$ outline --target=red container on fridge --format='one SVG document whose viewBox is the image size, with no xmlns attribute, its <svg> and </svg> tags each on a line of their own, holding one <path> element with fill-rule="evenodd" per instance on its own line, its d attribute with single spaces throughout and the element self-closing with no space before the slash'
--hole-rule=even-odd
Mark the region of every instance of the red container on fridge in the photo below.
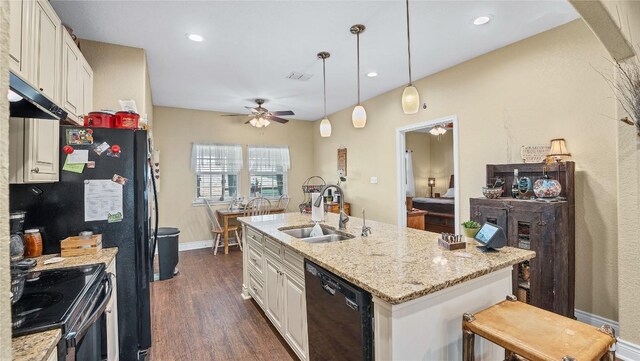
<svg viewBox="0 0 640 361">
<path fill-rule="evenodd" d="M 109 128 L 113 128 L 115 124 L 115 118 L 114 114 L 106 112 L 91 112 L 86 116 L 84 118 L 84 126 L 89 127 Z"/>
<path fill-rule="evenodd" d="M 119 111 L 115 113 L 115 128 L 138 129 L 139 118 L 140 118 L 139 114 L 132 112 L 123 111 Z"/>
</svg>

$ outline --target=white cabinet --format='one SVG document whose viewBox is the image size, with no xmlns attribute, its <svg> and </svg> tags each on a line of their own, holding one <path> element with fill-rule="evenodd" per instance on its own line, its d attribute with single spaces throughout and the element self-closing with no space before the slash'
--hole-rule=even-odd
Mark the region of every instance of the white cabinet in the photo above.
<svg viewBox="0 0 640 361">
<path fill-rule="evenodd" d="M 36 0 L 35 5 L 33 24 L 33 42 L 34 50 L 32 59 L 34 67 L 31 79 L 35 86 L 40 89 L 43 93 L 56 102 L 59 101 L 60 56 L 61 48 L 61 21 L 47 0 Z"/>
<path fill-rule="evenodd" d="M 112 282 L 113 290 L 111 298 L 105 310 L 106 315 L 107 345 L 107 361 L 119 361 L 118 324 L 117 299 L 116 264 L 115 258 L 107 268 L 107 272 L 113 274 Z"/>
<path fill-rule="evenodd" d="M 68 112 L 68 116 L 72 121 L 77 122 L 83 98 L 81 91 L 82 82 L 81 73 L 82 68 L 80 60 L 82 56 L 79 50 L 68 31 L 63 28 L 61 31 L 63 40 L 62 47 L 62 107 Z"/>
<path fill-rule="evenodd" d="M 283 321 L 283 314 L 284 308 L 283 295 L 284 275 L 281 269 L 283 267 L 268 254 L 265 256 L 265 291 L 265 297 L 264 302 L 266 314 L 279 331 L 282 329 Z"/>
<path fill-rule="evenodd" d="M 304 281 L 288 272 L 285 272 L 284 291 L 284 307 L 286 311 L 284 313 L 284 337 L 291 347 L 302 360 L 306 359 L 307 341 L 306 314 L 306 299 L 304 285 Z"/>
<path fill-rule="evenodd" d="M 55 120 L 11 118 L 10 123 L 10 183 L 47 183 L 59 181 L 59 121 Z"/>
<path fill-rule="evenodd" d="M 94 110 L 93 107 L 93 91 L 94 77 L 92 69 L 86 60 L 82 55 L 80 58 L 80 92 L 81 96 L 80 107 L 78 114 L 79 118 L 79 123 L 83 124 L 82 116 L 86 115 Z"/>
<path fill-rule="evenodd" d="M 33 1 L 9 0 L 10 14 L 10 49 L 9 53 L 10 65 L 10 70 L 19 75 L 25 79 L 30 79 L 30 69 L 28 60 L 30 55 L 30 49 L 29 36 L 31 32 L 30 26 L 33 15 Z"/>
<path fill-rule="evenodd" d="M 304 361 L 308 359 L 308 344 L 306 306 L 306 298 L 304 282 L 304 259 L 297 253 L 288 247 L 254 229 L 246 227 L 244 233 L 244 244 L 248 246 L 243 254 L 243 272 L 245 283 L 245 294 L 254 298 L 256 302 L 264 311 L 270 321 L 281 334 L 300 360 Z"/>
</svg>

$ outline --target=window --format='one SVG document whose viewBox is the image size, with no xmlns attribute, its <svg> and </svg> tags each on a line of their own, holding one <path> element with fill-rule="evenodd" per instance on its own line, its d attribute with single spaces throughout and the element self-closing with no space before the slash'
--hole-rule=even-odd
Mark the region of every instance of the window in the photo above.
<svg viewBox="0 0 640 361">
<path fill-rule="evenodd" d="M 260 146 L 248 145 L 248 156 L 250 187 L 250 196 L 254 197 L 258 195 L 269 198 L 279 198 L 282 194 L 287 194 L 287 173 L 290 168 L 290 161 L 289 150 L 287 146 Z"/>
<path fill-rule="evenodd" d="M 196 173 L 196 201 L 200 201 L 205 198 L 217 202 L 228 201 L 237 196 L 239 192 L 239 175 L 243 166 L 242 149 L 241 145 L 213 144 L 193 144 L 192 151 L 192 167 Z"/>
</svg>

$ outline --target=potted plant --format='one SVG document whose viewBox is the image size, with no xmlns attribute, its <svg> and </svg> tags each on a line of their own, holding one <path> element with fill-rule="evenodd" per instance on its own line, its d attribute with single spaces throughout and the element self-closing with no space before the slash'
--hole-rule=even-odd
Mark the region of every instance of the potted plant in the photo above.
<svg viewBox="0 0 640 361">
<path fill-rule="evenodd" d="M 465 236 L 470 238 L 474 238 L 476 234 L 477 234 L 481 227 L 481 225 L 477 222 L 469 220 L 469 221 L 464 222 L 461 224 L 463 228 L 463 232 Z"/>
</svg>

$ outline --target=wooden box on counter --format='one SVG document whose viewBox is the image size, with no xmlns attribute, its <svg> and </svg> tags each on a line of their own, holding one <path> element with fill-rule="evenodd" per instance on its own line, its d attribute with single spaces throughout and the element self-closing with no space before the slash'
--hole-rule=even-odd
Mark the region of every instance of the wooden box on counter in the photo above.
<svg viewBox="0 0 640 361">
<path fill-rule="evenodd" d="M 61 257 L 70 257 L 97 254 L 102 248 L 102 234 L 96 234 L 87 239 L 83 239 L 78 236 L 69 237 L 61 241 Z"/>
<path fill-rule="evenodd" d="M 339 203 L 329 203 L 325 205 L 327 213 L 328 212 L 335 213 L 339 213 L 340 205 Z M 350 203 L 346 202 L 344 202 L 344 210 L 345 214 L 349 216 L 351 215 L 350 208 Z"/>
<path fill-rule="evenodd" d="M 522 200 L 510 198 L 510 189 L 504 192 L 505 197 L 495 199 L 479 198 L 470 198 L 470 207 L 471 219 L 482 224 L 486 222 L 497 224 L 505 230 L 509 246 L 533 250 L 537 253 L 535 258 L 514 267 L 513 282 L 513 293 L 524 302 L 574 319 L 575 285 L 575 215 L 574 176 L 575 164 L 571 162 L 562 163 L 547 165 L 549 177 L 560 180 L 562 187 L 561 196 L 567 200 L 556 202 L 545 202 L 533 200 Z M 513 170 L 518 168 L 520 176 L 531 177 L 533 181 L 542 175 L 545 164 L 530 164 L 487 165 L 487 182 L 493 181 L 494 177 L 507 178 L 506 187 L 510 185 L 513 178 Z"/>
</svg>

